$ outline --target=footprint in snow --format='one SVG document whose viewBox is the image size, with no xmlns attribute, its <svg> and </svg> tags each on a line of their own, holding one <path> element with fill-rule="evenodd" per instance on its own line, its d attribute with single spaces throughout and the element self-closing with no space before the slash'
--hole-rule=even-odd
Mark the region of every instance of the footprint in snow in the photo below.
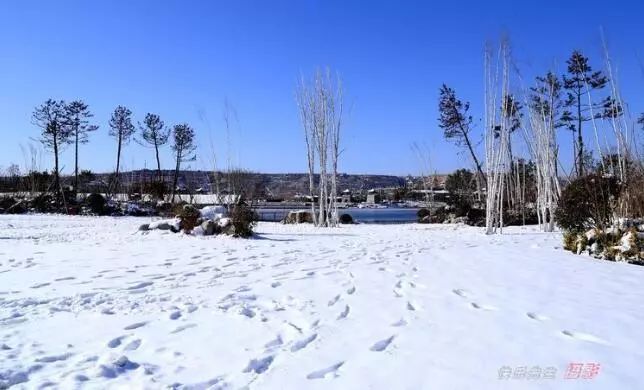
<svg viewBox="0 0 644 390">
<path fill-rule="evenodd" d="M 71 277 L 63 277 L 54 279 L 54 281 L 58 282 L 63 281 L 75 280 L 77 278 L 69 276 Z"/>
<path fill-rule="evenodd" d="M 349 305 L 346 305 L 345 308 L 340 314 L 337 319 L 340 320 L 346 318 L 347 318 L 348 315 L 350 311 L 350 309 Z"/>
<path fill-rule="evenodd" d="M 357 287 L 354 286 L 350 287 L 347 291 L 346 290 L 347 294 L 351 295 L 355 293 L 356 289 L 356 288 Z"/>
<path fill-rule="evenodd" d="M 243 371 L 245 373 L 255 372 L 256 374 L 260 374 L 268 370 L 274 359 L 274 356 L 268 356 L 263 358 L 257 359 L 253 359 L 249 362 L 247 366 Z"/>
<path fill-rule="evenodd" d="M 343 366 L 345 362 L 341 361 L 326 368 L 312 372 L 307 375 L 307 379 L 311 380 L 312 379 L 322 379 L 328 376 L 333 375 L 333 377 L 337 377 L 338 375 L 337 371 Z"/>
<path fill-rule="evenodd" d="M 566 336 L 579 340 L 605 345 L 609 345 L 610 344 L 606 341 L 596 336 L 589 334 L 585 333 L 566 330 L 563 330 L 561 333 Z"/>
<path fill-rule="evenodd" d="M 471 305 L 473 308 L 486 311 L 494 311 L 498 310 L 496 307 L 492 306 L 479 304 L 475 302 L 472 302 Z"/>
<path fill-rule="evenodd" d="M 107 343 L 107 346 L 110 348 L 115 348 L 121 345 L 122 344 L 122 340 L 126 338 L 127 336 L 123 335 L 125 336 L 120 336 L 111 340 Z"/>
<path fill-rule="evenodd" d="M 56 355 L 46 356 L 44 357 L 35 359 L 36 362 L 43 363 L 50 363 L 54 362 L 67 360 L 68 358 L 72 356 L 72 354 L 70 353 L 64 353 L 66 354 Z"/>
<path fill-rule="evenodd" d="M 181 317 L 181 312 L 179 311 L 175 311 L 171 313 L 169 317 L 172 320 L 176 320 Z"/>
<path fill-rule="evenodd" d="M 468 297 L 468 292 L 462 289 L 455 289 L 451 291 L 453 292 L 453 293 L 461 297 L 466 298 Z"/>
<path fill-rule="evenodd" d="M 275 339 L 265 344 L 264 347 L 268 350 L 270 350 L 278 347 L 282 345 L 283 345 L 284 342 L 281 336 L 279 334 Z"/>
<path fill-rule="evenodd" d="M 127 344 L 124 348 L 124 350 L 131 351 L 137 350 L 141 344 L 141 340 L 140 339 L 136 339 Z"/>
<path fill-rule="evenodd" d="M 195 324 L 187 324 L 178 327 L 169 333 L 174 334 L 179 333 L 187 329 L 188 329 L 198 326 Z"/>
<path fill-rule="evenodd" d="M 407 309 L 411 311 L 417 311 L 419 306 L 411 302 L 408 302 L 407 305 Z"/>
<path fill-rule="evenodd" d="M 149 281 L 147 282 L 141 282 L 134 285 L 126 288 L 126 290 L 135 290 L 142 289 L 149 286 L 153 284 L 153 282 L 149 282 Z"/>
<path fill-rule="evenodd" d="M 35 289 L 36 289 L 48 286 L 51 284 L 49 283 L 39 283 L 41 284 L 37 284 L 30 287 L 30 288 Z"/>
<path fill-rule="evenodd" d="M 296 352 L 306 347 L 317 338 L 317 333 L 315 333 L 303 339 L 295 342 L 292 346 L 291 348 L 291 352 Z"/>
<path fill-rule="evenodd" d="M 396 327 L 400 327 L 405 326 L 409 323 L 403 318 L 398 321 L 392 324 L 392 326 Z"/>
<path fill-rule="evenodd" d="M 342 295 L 336 295 L 333 299 L 328 302 L 328 306 L 332 306 L 339 301 L 339 300 L 341 296 Z"/>
<path fill-rule="evenodd" d="M 526 312 L 526 316 L 536 321 L 545 321 L 549 319 L 548 317 L 540 315 L 536 313 L 532 312 L 528 312 L 527 314 Z"/>
<path fill-rule="evenodd" d="M 139 328 L 144 326 L 148 323 L 146 322 L 140 322 L 136 323 L 129 325 L 124 328 L 124 330 L 131 330 Z"/>
<path fill-rule="evenodd" d="M 391 344 L 395 337 L 393 334 L 392 336 L 386 339 L 376 342 L 370 349 L 371 351 L 378 352 L 384 351 Z"/>
</svg>

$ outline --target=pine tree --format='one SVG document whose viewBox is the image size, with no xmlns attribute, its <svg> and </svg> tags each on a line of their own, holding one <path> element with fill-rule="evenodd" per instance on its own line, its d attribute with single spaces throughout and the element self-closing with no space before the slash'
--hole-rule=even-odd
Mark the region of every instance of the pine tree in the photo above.
<svg viewBox="0 0 644 390">
<path fill-rule="evenodd" d="M 131 111 L 123 106 L 118 106 L 113 113 L 109 122 L 110 130 L 109 135 L 117 138 L 117 161 L 114 182 L 114 191 L 118 190 L 119 173 L 120 165 L 120 161 L 122 146 L 128 143 L 131 137 L 135 133 L 135 128 L 131 120 Z"/>
<path fill-rule="evenodd" d="M 174 141 L 172 147 L 175 152 L 176 163 L 172 191 L 172 202 L 174 201 L 175 193 L 177 185 L 181 162 L 196 161 L 196 155 L 194 154 L 196 150 L 196 146 L 194 143 L 194 136 L 195 138 L 194 130 L 187 124 L 174 125 L 173 134 Z"/>
<path fill-rule="evenodd" d="M 443 84 L 440 89 L 439 106 L 439 110 L 440 116 L 439 121 L 439 125 L 444 131 L 444 137 L 455 142 L 457 146 L 466 146 L 470 153 L 480 177 L 486 182 L 486 178 L 482 170 L 482 167 L 474 151 L 472 143 L 470 139 L 470 134 L 472 123 L 472 117 L 468 114 L 469 108 L 469 102 L 462 103 L 456 96 L 454 90 Z"/>
<path fill-rule="evenodd" d="M 65 106 L 68 127 L 70 135 L 69 142 L 74 144 L 75 148 L 74 190 L 78 191 L 79 179 L 79 144 L 86 144 L 88 141 L 88 133 L 97 130 L 99 126 L 89 124 L 89 120 L 94 115 L 90 112 L 87 104 L 80 100 L 76 100 Z"/>
<path fill-rule="evenodd" d="M 142 139 L 139 143 L 143 145 L 148 144 L 146 145 L 155 148 L 155 154 L 157 166 L 158 179 L 161 183 L 162 177 L 159 153 L 159 148 L 167 143 L 170 135 L 170 128 L 166 128 L 164 123 L 157 114 L 147 113 L 143 125 L 139 124 Z"/>
<path fill-rule="evenodd" d="M 59 157 L 60 147 L 69 140 L 70 134 L 66 115 L 65 102 L 61 100 L 48 99 L 45 103 L 35 108 L 32 117 L 33 123 L 42 129 L 41 137 L 40 141 L 44 147 L 53 151 L 54 157 L 54 192 L 58 195 L 60 194 Z"/>
<path fill-rule="evenodd" d="M 593 71 L 588 62 L 588 58 L 584 56 L 578 51 L 574 51 L 571 56 L 567 61 L 567 74 L 563 76 L 563 86 L 567 93 L 567 98 L 565 102 L 566 111 L 563 112 L 562 118 L 567 124 L 568 129 L 577 133 L 576 158 L 576 171 L 579 176 L 584 176 L 584 163 L 585 157 L 582 127 L 584 122 L 589 121 L 593 119 L 602 117 L 602 113 L 598 112 L 591 115 L 591 111 L 604 105 L 606 100 L 599 104 L 592 102 L 586 103 L 582 103 L 582 95 L 589 94 L 594 90 L 599 90 L 604 88 L 608 82 L 607 77 L 600 71 Z"/>
</svg>

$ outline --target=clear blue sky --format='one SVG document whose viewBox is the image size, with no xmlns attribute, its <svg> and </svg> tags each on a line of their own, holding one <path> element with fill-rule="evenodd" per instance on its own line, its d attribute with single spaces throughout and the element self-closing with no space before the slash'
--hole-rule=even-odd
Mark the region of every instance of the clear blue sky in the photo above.
<svg viewBox="0 0 644 390">
<path fill-rule="evenodd" d="M 91 143 L 81 148 L 81 168 L 107 172 L 115 166 L 116 143 L 107 136 L 109 115 L 116 105 L 127 105 L 140 121 L 148 111 L 160 114 L 167 123 L 189 122 L 197 131 L 200 159 L 189 166 L 196 169 L 211 169 L 210 138 L 215 143 L 220 166 L 228 160 L 222 116 L 224 98 L 229 100 L 238 113 L 238 123 L 233 127 L 231 162 L 260 172 L 305 172 L 306 160 L 293 90 L 299 73 L 310 74 L 318 66 L 329 66 L 343 76 L 351 111 L 346 123 L 341 170 L 348 173 L 418 174 L 420 165 L 409 148 L 413 141 L 430 145 L 434 168 L 443 173 L 470 164 L 466 156 L 444 140 L 437 124 L 437 96 L 440 83 L 449 83 L 464 100 L 471 100 L 474 118 L 480 117 L 483 95 L 482 49 L 486 40 L 495 39 L 504 33 L 509 34 L 517 62 L 528 79 L 554 65 L 563 72 L 565 60 L 576 47 L 589 56 L 595 68 L 601 65 L 600 25 L 605 29 L 626 98 L 634 111 L 644 111 L 644 77 L 637 57 L 644 59 L 644 3 L 634 1 L 445 1 L 214 1 L 66 1 L 18 1 L 0 2 L 0 166 L 25 162 L 19 147 L 39 135 L 30 120 L 33 108 L 48 98 L 71 100 L 79 97 L 89 104 L 101 129 L 91 135 Z M 124 151 L 123 161 L 126 168 L 153 167 L 153 152 L 132 143 Z M 73 171 L 73 152 L 68 148 L 61 159 L 67 173 Z M 171 150 L 163 150 L 163 166 L 171 168 Z M 47 154 L 43 168 L 52 166 Z"/>
</svg>

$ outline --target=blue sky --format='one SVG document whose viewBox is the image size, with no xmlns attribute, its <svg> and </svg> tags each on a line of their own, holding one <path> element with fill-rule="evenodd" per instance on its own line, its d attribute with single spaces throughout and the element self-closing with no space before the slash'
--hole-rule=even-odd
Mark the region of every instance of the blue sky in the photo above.
<svg viewBox="0 0 644 390">
<path fill-rule="evenodd" d="M 594 67 L 601 67 L 600 25 L 604 27 L 625 97 L 634 112 L 644 111 L 644 75 L 638 58 L 644 60 L 644 25 L 641 21 L 644 4 L 632 1 L 605 3 L 593 1 L 369 1 L 123 1 L 1 1 L 0 5 L 0 167 L 25 162 L 19 146 L 39 136 L 30 119 L 34 107 L 49 98 L 70 100 L 80 98 L 88 103 L 100 128 L 81 149 L 81 168 L 102 172 L 114 169 L 117 143 L 107 135 L 110 112 L 119 104 L 128 106 L 140 122 L 147 111 L 157 113 L 169 124 L 187 122 L 197 130 L 199 159 L 189 165 L 196 169 L 212 169 L 210 141 L 214 143 L 220 167 L 230 159 L 231 164 L 262 172 L 305 172 L 306 156 L 293 92 L 299 73 L 311 74 L 317 66 L 328 66 L 342 75 L 351 112 L 346 121 L 341 171 L 351 173 L 414 174 L 421 168 L 409 145 L 413 142 L 429 145 L 435 170 L 443 172 L 471 165 L 466 155 L 444 140 L 437 124 L 437 91 L 443 81 L 453 87 L 463 99 L 471 101 L 474 118 L 480 118 L 483 95 L 482 50 L 485 42 L 506 33 L 512 42 L 515 59 L 527 80 L 554 67 L 561 73 L 571 50 L 578 48 L 590 57 Z M 154 166 L 153 152 L 132 143 L 125 148 L 122 161 L 126 169 Z M 222 114 L 225 98 L 236 109 L 238 120 L 231 131 L 231 154 L 229 158 Z M 73 154 L 70 147 L 61 155 L 65 172 L 72 172 Z M 164 167 L 171 168 L 171 149 L 162 151 Z M 52 166 L 49 154 L 43 161 L 43 169 Z M 562 148 L 565 162 L 570 148 L 567 143 Z M 562 140 L 569 142 L 570 135 L 562 132 Z M 474 136 L 480 140 L 480 125 Z"/>
</svg>

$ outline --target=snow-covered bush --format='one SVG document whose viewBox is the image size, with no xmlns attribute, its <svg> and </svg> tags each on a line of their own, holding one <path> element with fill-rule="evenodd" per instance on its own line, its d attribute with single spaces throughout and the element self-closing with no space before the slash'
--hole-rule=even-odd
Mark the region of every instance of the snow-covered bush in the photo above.
<svg viewBox="0 0 644 390">
<path fill-rule="evenodd" d="M 577 254 L 586 253 L 596 258 L 613 261 L 624 261 L 636 264 L 644 265 L 644 231 L 639 231 L 634 227 L 623 229 L 616 227 L 602 229 L 594 228 L 582 233 L 567 231 L 563 233 L 564 249 Z"/>
<path fill-rule="evenodd" d="M 237 204 L 233 207 L 230 215 L 231 221 L 230 227 L 224 229 L 224 232 L 233 236 L 246 238 L 253 235 L 253 229 L 259 216 L 244 202 L 242 202 Z"/>
<path fill-rule="evenodd" d="M 200 219 L 201 215 L 200 211 L 193 206 L 189 204 L 185 204 L 180 211 L 177 216 L 181 221 L 181 227 L 186 233 L 190 233 L 198 224 L 198 220 Z"/>
</svg>

